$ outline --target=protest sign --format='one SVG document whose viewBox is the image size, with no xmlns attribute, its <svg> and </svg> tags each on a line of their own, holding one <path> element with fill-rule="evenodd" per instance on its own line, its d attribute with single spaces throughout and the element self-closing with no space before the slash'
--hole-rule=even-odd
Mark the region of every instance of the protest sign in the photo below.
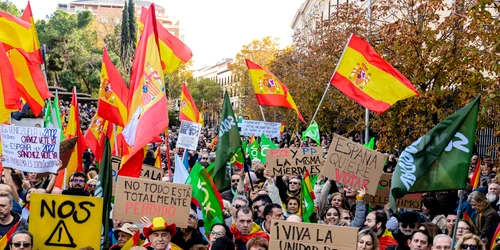
<svg viewBox="0 0 500 250">
<path fill-rule="evenodd" d="M 43 173 L 47 172 L 56 173 L 58 169 L 57 164 L 59 160 L 60 134 L 60 129 L 51 128 L 24 127 L 7 125 L 1 125 L 1 138 L 3 149 L 3 154 L 5 159 L 2 163 L 4 167 L 8 167 L 28 172 Z"/>
<path fill-rule="evenodd" d="M 240 131 L 240 135 L 245 136 L 259 136 L 262 134 L 269 138 L 277 138 L 280 142 L 281 138 L 281 128 L 283 125 L 282 123 L 274 122 L 270 122 L 250 120 L 241 120 L 241 118 L 238 122 L 238 127 Z"/>
<path fill-rule="evenodd" d="M 336 134 L 334 134 L 327 156 L 326 161 L 321 171 L 321 175 L 325 176 L 334 180 L 338 183 L 357 188 L 365 187 L 368 194 L 375 195 L 380 177 L 382 175 L 384 165 L 387 159 L 387 156 L 374 150 L 368 149 L 363 145 Z"/>
<path fill-rule="evenodd" d="M 199 136 L 201 129 L 201 124 L 194 122 L 186 121 L 182 121 L 181 124 L 176 146 L 178 148 L 184 148 L 192 150 L 196 150 L 198 146 Z"/>
<path fill-rule="evenodd" d="M 143 163 L 142 168 L 140 175 L 140 178 L 152 180 L 161 181 L 163 176 L 163 170 L 159 168 L 150 165 L 144 164 Z"/>
<path fill-rule="evenodd" d="M 112 159 L 112 180 L 113 178 L 112 187 L 112 194 L 114 197 L 116 189 L 116 184 L 118 180 L 118 172 L 121 162 L 121 158 L 119 157 L 113 156 Z"/>
<path fill-rule="evenodd" d="M 304 147 L 302 148 L 293 148 L 267 149 L 266 152 L 267 169 L 271 175 L 277 176 L 281 176 L 289 174 L 296 175 L 304 175 L 306 170 L 308 170 L 310 175 L 319 174 L 324 161 L 322 157 L 322 149 L 319 147 Z"/>
<path fill-rule="evenodd" d="M 365 195 L 365 202 L 368 204 L 379 205 L 383 206 L 389 203 L 389 196 L 390 188 L 391 184 L 392 174 L 383 173 L 380 179 L 375 196 L 369 195 Z M 419 193 L 412 194 L 408 194 L 396 200 L 397 207 L 399 207 L 419 210 L 421 207 L 421 203 L 422 195 Z"/>
<path fill-rule="evenodd" d="M 31 193 L 31 203 L 29 230 L 33 235 L 34 245 L 33 249 L 81 249 L 89 246 L 95 249 L 100 249 L 100 245 L 102 221 L 103 199 L 90 197 Z M 83 228 L 85 233 L 81 233 Z"/>
<path fill-rule="evenodd" d="M 113 219 L 116 219 L 128 221 L 139 222 L 142 216 L 146 216 L 151 219 L 155 217 L 163 217 L 169 223 L 175 223 L 177 227 L 187 227 L 192 193 L 192 185 L 179 184 L 120 176 L 116 188 L 116 195 L 113 212 Z"/>
<path fill-rule="evenodd" d="M 357 243 L 358 228 L 345 227 L 307 223 L 291 222 L 280 220 L 272 220 L 272 232 L 270 242 L 269 250 L 297 250 L 301 249 L 318 250 L 352 250 L 356 249 Z"/>
</svg>

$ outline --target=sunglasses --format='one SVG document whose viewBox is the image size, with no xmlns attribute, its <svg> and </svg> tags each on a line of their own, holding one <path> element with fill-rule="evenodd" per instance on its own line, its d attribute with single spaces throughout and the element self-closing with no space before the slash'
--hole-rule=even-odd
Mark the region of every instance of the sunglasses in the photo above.
<svg viewBox="0 0 500 250">
<path fill-rule="evenodd" d="M 462 244 L 461 247 L 461 249 L 468 249 L 475 250 L 477 249 L 477 245 L 467 244 Z"/>
<path fill-rule="evenodd" d="M 290 184 L 297 185 L 301 184 L 298 182 L 290 182 Z"/>
<path fill-rule="evenodd" d="M 94 184 L 88 184 L 88 188 L 89 187 L 95 188 L 97 186 Z"/>
<path fill-rule="evenodd" d="M 261 206 L 265 206 L 267 204 L 263 204 L 259 205 L 256 205 L 251 208 L 254 210 L 258 210 Z"/>
<path fill-rule="evenodd" d="M 238 209 L 242 207 L 242 205 L 238 204 L 232 206 L 237 209 Z"/>
<path fill-rule="evenodd" d="M 196 219 L 196 216 L 192 214 L 191 215 L 190 213 L 189 218 Z"/>
<path fill-rule="evenodd" d="M 208 160 L 208 158 L 203 157 L 202 160 Z"/>
<path fill-rule="evenodd" d="M 13 245 L 15 247 L 30 247 L 32 244 L 29 242 L 14 242 L 10 244 Z"/>
<path fill-rule="evenodd" d="M 238 179 L 232 179 L 231 182 L 234 183 L 241 181 Z"/>
<path fill-rule="evenodd" d="M 410 228 L 414 228 L 415 227 L 415 223 L 402 223 L 402 228 L 407 228 L 409 225 Z"/>
</svg>

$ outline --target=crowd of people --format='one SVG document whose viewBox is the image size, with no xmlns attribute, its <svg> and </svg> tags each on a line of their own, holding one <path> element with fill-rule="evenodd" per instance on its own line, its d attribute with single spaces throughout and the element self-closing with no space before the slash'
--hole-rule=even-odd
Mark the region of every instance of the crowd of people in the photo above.
<svg viewBox="0 0 500 250">
<path fill-rule="evenodd" d="M 482 156 L 480 187 L 473 190 L 471 186 L 464 190 L 454 190 L 422 194 L 421 208 L 417 210 L 400 208 L 393 212 L 389 205 L 377 206 L 365 202 L 366 190 L 338 184 L 333 180 L 319 176 L 314 179 L 315 213 L 306 220 L 324 225 L 359 228 L 357 249 L 370 250 L 401 249 L 421 250 L 436 249 L 457 249 L 484 250 L 491 247 L 497 240 L 495 232 L 500 221 L 500 188 L 497 173 L 497 167 L 490 156 Z M 267 250 L 272 232 L 271 220 L 283 220 L 302 223 L 305 219 L 301 213 L 303 175 L 271 176 L 265 169 L 265 164 L 254 160 L 248 168 L 231 167 L 231 185 L 226 190 L 219 190 L 223 199 L 223 222 L 215 224 L 210 228 L 206 228 L 199 209 L 193 204 L 189 215 L 187 228 L 180 228 L 160 217 L 156 218 L 143 217 L 140 222 L 114 220 L 109 236 L 113 249 L 121 249 L 139 230 L 142 244 L 131 249 L 164 249 Z M 9 249 L 31 249 L 34 237 L 27 231 L 30 212 L 30 194 L 35 193 L 48 193 L 65 195 L 94 196 L 99 170 L 92 152 L 88 149 L 84 154 L 85 172 L 71 173 L 67 188 L 62 190 L 54 187 L 56 174 L 44 176 L 3 167 L 2 183 L 0 187 L 0 236 L 4 235 L 16 224 L 16 233 L 10 238 Z M 197 150 L 189 150 L 186 155 L 189 168 L 198 162 L 206 167 L 215 161 L 216 153 L 217 128 L 202 128 Z M 179 128 L 173 127 L 169 130 L 170 165 L 168 161 L 166 144 L 150 144 L 144 163 L 153 165 L 155 150 L 159 149 L 164 170 L 164 181 L 170 181 L 175 169 L 174 154 L 184 155 L 183 150 L 175 147 Z M 317 146 L 322 147 L 325 158 L 332 135 L 325 134 L 321 138 L 321 146 L 309 139 L 303 142 L 299 136 L 285 132 L 281 138 L 273 138 L 279 147 L 286 148 Z M 392 173 L 397 166 L 397 155 L 390 155 L 383 172 Z M 469 170 L 471 178 L 480 157 L 474 154 Z M 82 107 L 82 112 L 93 112 L 93 107 Z M 458 209 L 460 194 L 465 198 Z M 358 136 L 352 136 L 352 140 L 362 143 Z M 456 230 L 456 240 L 451 240 Z"/>
</svg>

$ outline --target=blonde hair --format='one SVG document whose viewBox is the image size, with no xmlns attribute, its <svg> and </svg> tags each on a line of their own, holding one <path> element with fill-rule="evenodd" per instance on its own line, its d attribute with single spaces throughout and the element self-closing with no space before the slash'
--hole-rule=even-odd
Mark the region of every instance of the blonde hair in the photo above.
<svg viewBox="0 0 500 250">
<path fill-rule="evenodd" d="M 484 194 L 478 191 L 473 191 L 468 197 L 468 202 L 474 201 L 480 205 L 481 205 L 483 209 L 489 206 L 490 205 L 490 201 L 488 200 Z"/>
<path fill-rule="evenodd" d="M 480 250 L 486 250 L 486 248 L 482 241 L 478 236 L 474 234 L 468 233 L 469 234 L 465 234 L 462 238 L 458 239 L 458 240 L 455 246 L 455 250 L 461 250 L 461 245 L 466 241 L 470 239 L 474 239 L 476 242 L 477 248 L 475 249 Z"/>
<path fill-rule="evenodd" d="M 358 243 L 361 238 L 361 237 L 366 236 L 370 236 L 370 237 L 372 241 L 373 250 L 379 250 L 379 244 L 378 239 L 374 232 L 373 232 L 370 230 L 366 229 L 361 231 L 358 233 L 358 239 L 357 237 Z"/>
</svg>

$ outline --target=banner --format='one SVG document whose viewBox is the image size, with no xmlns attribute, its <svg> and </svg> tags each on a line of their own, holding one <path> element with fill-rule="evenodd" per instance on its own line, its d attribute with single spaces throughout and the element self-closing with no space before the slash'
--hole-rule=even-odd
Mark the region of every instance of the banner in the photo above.
<svg viewBox="0 0 500 250">
<path fill-rule="evenodd" d="M 338 183 L 355 188 L 365 187 L 368 194 L 375 195 L 380 177 L 382 175 L 384 165 L 387 159 L 387 156 L 374 150 L 368 149 L 363 145 L 352 141 L 346 138 L 334 133 L 324 166 L 321 171 L 321 175 L 325 176 L 334 180 Z"/>
<path fill-rule="evenodd" d="M 392 174 L 383 173 L 379 181 L 375 197 L 367 194 L 365 197 L 365 203 L 373 205 L 379 205 L 383 206 L 389 203 L 389 193 L 390 191 Z M 411 209 L 420 210 L 421 208 L 421 203 L 422 195 L 419 193 L 415 193 L 411 194 L 407 194 L 400 198 L 396 199 L 397 207 L 407 208 Z"/>
<path fill-rule="evenodd" d="M 269 122 L 250 120 L 246 120 L 238 119 L 238 128 L 242 136 L 259 136 L 262 134 L 269 138 L 277 138 L 281 142 L 281 128 L 284 124 L 276 122 Z"/>
<path fill-rule="evenodd" d="M 139 178 L 151 180 L 161 181 L 163 176 L 163 170 L 143 163 L 141 172 Z M 116 184 L 118 181 L 118 172 L 121 162 L 121 158 L 119 157 L 113 156 L 112 159 L 112 165 L 113 191 L 113 195 L 115 194 L 116 188 Z"/>
<path fill-rule="evenodd" d="M 100 249 L 102 219 L 103 199 L 90 197 L 31 193 L 31 203 L 29 230 L 33 235 L 34 244 L 33 249 L 79 249 L 87 247 L 91 247 L 94 249 Z"/>
<path fill-rule="evenodd" d="M 191 185 L 179 184 L 120 176 L 116 188 L 116 193 L 113 214 L 113 219 L 137 222 L 145 215 L 152 220 L 155 217 L 163 217 L 169 223 L 175 223 L 177 227 L 186 228 L 188 222 L 192 192 Z"/>
<path fill-rule="evenodd" d="M 197 150 L 200 132 L 201 130 L 201 124 L 195 122 L 185 121 L 185 120 L 181 122 L 180 130 L 177 141 L 176 147 L 179 148 L 184 148 L 192 150 Z"/>
<path fill-rule="evenodd" d="M 269 250 L 307 249 L 312 250 L 349 250 L 356 249 L 357 243 L 358 228 L 355 228 L 336 226 L 306 223 L 291 222 L 280 220 L 272 220 L 272 232 L 270 242 Z"/>
<path fill-rule="evenodd" d="M 58 169 L 57 163 L 59 159 L 60 135 L 60 129 L 50 128 L 24 127 L 7 125 L 1 125 L 1 138 L 3 149 L 3 154 L 6 160 L 2 162 L 4 167 L 8 167 L 28 172 L 43 173 L 47 172 L 56 173 Z"/>
<path fill-rule="evenodd" d="M 307 169 L 311 175 L 315 175 L 319 174 L 324 161 L 322 157 L 323 153 L 322 148 L 318 147 L 304 147 L 302 148 L 293 148 L 267 149 L 266 154 L 267 168 L 271 176 L 281 176 L 290 174 L 295 175 L 304 175 Z"/>
</svg>

